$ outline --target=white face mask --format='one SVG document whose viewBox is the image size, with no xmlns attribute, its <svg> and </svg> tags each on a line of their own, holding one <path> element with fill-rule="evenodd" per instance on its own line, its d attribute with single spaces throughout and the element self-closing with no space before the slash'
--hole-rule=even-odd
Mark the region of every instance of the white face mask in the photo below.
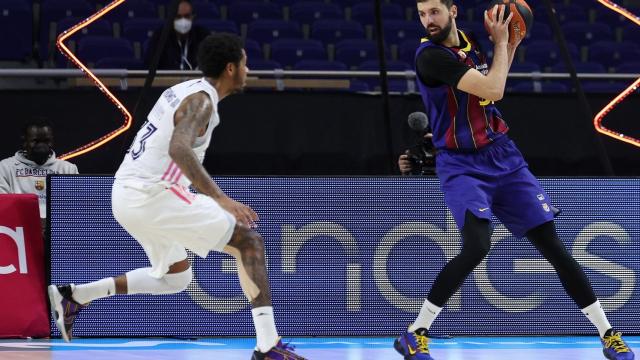
<svg viewBox="0 0 640 360">
<path fill-rule="evenodd" d="M 191 29 L 192 25 L 192 21 L 189 19 L 183 18 L 178 19 L 174 20 L 174 29 L 180 34 L 187 34 Z"/>
</svg>

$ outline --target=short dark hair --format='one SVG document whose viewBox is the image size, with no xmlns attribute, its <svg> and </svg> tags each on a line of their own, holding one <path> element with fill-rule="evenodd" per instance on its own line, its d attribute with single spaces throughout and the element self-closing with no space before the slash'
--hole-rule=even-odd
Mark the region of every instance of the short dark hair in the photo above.
<svg viewBox="0 0 640 360">
<path fill-rule="evenodd" d="M 214 78 L 218 78 L 222 74 L 228 63 L 234 63 L 238 66 L 243 56 L 242 52 L 244 44 L 240 37 L 234 34 L 226 33 L 215 33 L 206 37 L 199 46 L 197 59 L 198 61 L 198 66 L 205 76 Z"/>
<path fill-rule="evenodd" d="M 453 5 L 453 0 L 440 0 L 442 4 L 444 4 L 449 10 Z M 425 2 L 428 0 L 416 0 L 418 4 L 419 3 Z"/>
<path fill-rule="evenodd" d="M 40 128 L 48 127 L 53 130 L 53 126 L 52 124 L 47 118 L 43 117 L 35 117 L 30 119 L 25 122 L 22 131 L 22 136 L 26 136 L 29 129 L 33 127 Z"/>
</svg>

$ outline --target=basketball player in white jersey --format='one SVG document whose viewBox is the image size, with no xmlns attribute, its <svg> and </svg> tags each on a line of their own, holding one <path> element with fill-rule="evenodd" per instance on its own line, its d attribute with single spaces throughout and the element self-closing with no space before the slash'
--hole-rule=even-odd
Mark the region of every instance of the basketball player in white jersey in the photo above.
<svg viewBox="0 0 640 360">
<path fill-rule="evenodd" d="M 236 257 L 240 282 L 243 292 L 251 302 L 258 343 L 251 360 L 290 360 L 303 359 L 280 341 L 275 325 L 265 262 L 264 242 L 259 234 L 250 228 L 258 218 L 251 208 L 228 197 L 211 178 L 202 164 L 213 131 L 220 121 L 217 108 L 218 102 L 227 96 L 242 90 L 245 85 L 247 73 L 246 56 L 241 40 L 233 34 L 215 34 L 206 38 L 199 47 L 198 62 L 204 78 L 181 83 L 166 90 L 156 103 L 138 134 L 116 174 L 112 192 L 112 205 L 114 217 L 142 246 L 152 266 L 148 268 L 140 268 L 114 278 L 107 278 L 87 284 L 51 285 L 48 289 L 52 312 L 57 326 L 66 341 L 70 341 L 73 323 L 77 314 L 93 300 L 117 294 L 169 294 L 183 291 L 192 280 L 192 272 L 185 248 L 204 258 L 211 250 L 224 252 Z M 199 193 L 194 195 L 187 189 L 190 185 Z"/>
</svg>

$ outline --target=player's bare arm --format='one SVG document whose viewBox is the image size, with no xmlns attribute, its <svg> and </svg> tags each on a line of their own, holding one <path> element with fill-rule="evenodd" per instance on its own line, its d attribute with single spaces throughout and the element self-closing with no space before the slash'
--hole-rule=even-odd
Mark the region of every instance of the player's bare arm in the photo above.
<svg viewBox="0 0 640 360">
<path fill-rule="evenodd" d="M 486 76 L 474 69 L 471 69 L 464 74 L 458 83 L 457 88 L 461 90 L 488 100 L 495 101 L 502 99 L 503 96 L 510 64 L 508 49 L 508 26 L 514 14 L 510 14 L 504 21 L 504 6 L 500 5 L 498 11 L 493 11 L 493 18 L 490 18 L 489 14 L 485 12 L 485 21 L 490 32 L 490 35 L 494 42 L 494 55 L 492 64 Z"/>
<path fill-rule="evenodd" d="M 193 94 L 185 98 L 175 113 L 174 122 L 175 127 L 170 141 L 169 154 L 186 177 L 192 182 L 192 186 L 199 192 L 213 198 L 226 210 L 232 213 L 241 224 L 252 225 L 257 219 L 257 214 L 250 208 L 229 198 L 212 179 L 191 148 L 198 137 L 204 134 L 213 111 L 211 100 L 207 94 L 201 92 Z"/>
</svg>

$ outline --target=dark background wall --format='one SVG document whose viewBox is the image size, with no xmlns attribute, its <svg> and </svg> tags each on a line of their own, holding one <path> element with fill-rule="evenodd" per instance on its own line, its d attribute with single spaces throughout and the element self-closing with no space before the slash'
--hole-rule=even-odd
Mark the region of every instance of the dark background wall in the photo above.
<svg viewBox="0 0 640 360">
<path fill-rule="evenodd" d="M 397 173 L 397 167 L 392 169 L 386 153 L 386 133 L 380 96 L 345 93 L 292 92 L 266 92 L 248 92 L 227 98 L 220 105 L 221 125 L 215 130 L 205 165 L 212 174 L 243 175 L 379 175 Z M 585 117 L 574 94 L 510 94 L 498 104 L 511 129 L 510 136 L 515 140 L 537 175 L 604 175 L 596 154 L 595 133 L 591 120 Z M 120 126 L 123 121 L 122 115 L 95 89 L 72 89 L 68 90 L 22 90 L 0 91 L 0 107 L 5 110 L 3 116 L 4 127 L 0 150 L 0 157 L 10 157 L 21 145 L 20 134 L 23 121 L 33 116 L 47 116 L 55 125 L 56 149 L 59 154 L 69 151 Z M 416 94 L 391 97 L 392 135 L 394 154 L 393 165 L 398 154 L 419 139 L 406 125 L 407 114 L 424 109 L 420 99 Z M 114 173 L 136 130 L 132 129 L 123 136 L 92 153 L 73 159 L 82 173 Z M 602 137 L 617 175 L 640 175 L 640 148 Z M 640 138 L 640 124 L 637 113 L 640 103 L 638 95 L 633 95 L 606 117 L 606 127 Z M 131 110 L 138 98 L 138 89 L 116 93 Z M 613 95 L 588 95 L 593 111 L 597 111 L 611 99 Z M 145 115 L 163 90 L 153 89 L 142 109 Z"/>
</svg>

